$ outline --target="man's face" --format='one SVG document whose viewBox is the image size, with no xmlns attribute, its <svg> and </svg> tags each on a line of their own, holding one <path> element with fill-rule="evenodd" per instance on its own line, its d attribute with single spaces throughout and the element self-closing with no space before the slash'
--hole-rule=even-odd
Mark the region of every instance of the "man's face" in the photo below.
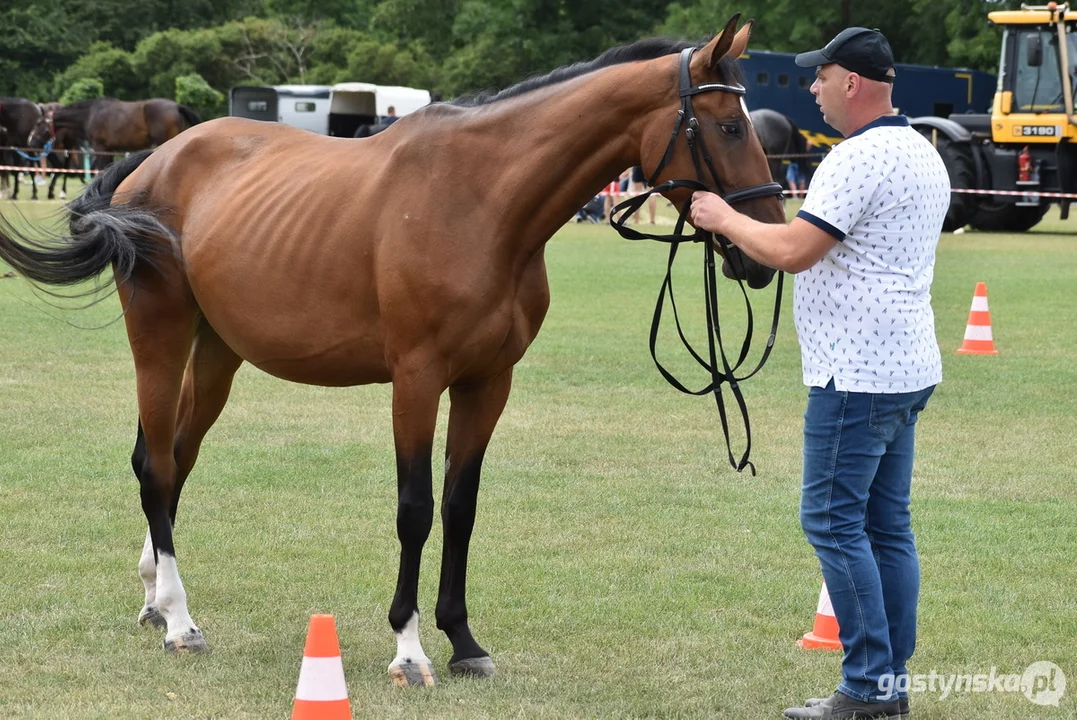
<svg viewBox="0 0 1077 720">
<path fill-rule="evenodd" d="M 822 111 L 824 121 L 836 129 L 840 123 L 843 112 L 845 97 L 844 79 L 848 75 L 848 71 L 836 64 L 830 64 L 817 67 L 816 78 L 810 89 Z"/>
</svg>

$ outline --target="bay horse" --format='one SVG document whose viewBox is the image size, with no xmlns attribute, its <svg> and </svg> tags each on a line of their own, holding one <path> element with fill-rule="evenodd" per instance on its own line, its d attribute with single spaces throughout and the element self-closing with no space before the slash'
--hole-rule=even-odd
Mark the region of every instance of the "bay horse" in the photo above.
<svg viewBox="0 0 1077 720">
<path fill-rule="evenodd" d="M 200 117 L 190 108 L 171 100 L 160 98 L 136 101 L 123 101 L 112 98 L 94 98 L 65 105 L 53 111 L 53 133 L 67 132 L 94 151 L 102 153 L 117 153 L 141 150 L 161 145 L 188 128 L 201 123 Z"/>
<path fill-rule="evenodd" d="M 514 369 L 542 325 L 550 300 L 544 256 L 547 241 L 624 168 L 641 165 L 662 179 L 696 178 L 700 148 L 721 181 L 698 179 L 739 197 L 743 211 L 762 222 L 785 222 L 762 149 L 749 123 L 736 61 L 748 44 L 751 22 L 739 29 L 735 15 L 720 34 L 703 46 L 665 39 L 644 40 L 467 102 L 432 105 L 398 120 L 396 130 L 359 141 L 318 135 L 278 124 L 228 117 L 204 123 L 155 149 L 116 162 L 70 204 L 70 236 L 56 246 L 7 229 L 0 236 L 0 257 L 35 283 L 76 285 L 112 266 L 135 363 L 139 421 L 132 461 L 149 527 L 138 566 L 146 594 L 138 622 L 165 628 L 164 647 L 172 651 L 201 652 L 209 647 L 191 616 L 178 569 L 173 532 L 179 498 L 204 438 L 226 404 L 235 372 L 244 361 L 285 380 L 325 386 L 390 383 L 398 497 L 399 572 L 388 616 L 398 644 L 388 672 L 396 685 L 433 685 L 434 667 L 420 645 L 418 591 L 421 553 L 433 523 L 432 450 L 440 398 L 447 389 L 450 403 L 441 512 L 444 540 L 435 622 L 452 643 L 451 674 L 494 676 L 495 663 L 471 634 L 465 597 L 466 571 L 484 453 L 509 395 Z M 775 271 L 722 246 L 722 273 L 759 289 L 770 283 Z M 670 186 L 667 197 L 680 208 L 690 201 L 690 189 Z"/>
</svg>

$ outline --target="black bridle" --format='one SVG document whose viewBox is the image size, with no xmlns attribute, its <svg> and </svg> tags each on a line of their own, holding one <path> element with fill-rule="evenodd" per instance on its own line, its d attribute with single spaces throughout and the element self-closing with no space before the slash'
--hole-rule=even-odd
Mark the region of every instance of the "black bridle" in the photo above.
<svg viewBox="0 0 1077 720">
<path fill-rule="evenodd" d="M 679 72 L 679 92 L 681 104 L 666 151 L 649 180 L 652 189 L 618 204 L 610 213 L 610 223 L 624 239 L 635 240 L 651 239 L 671 244 L 666 275 L 660 289 L 650 332 L 650 352 L 659 371 L 672 386 L 684 393 L 697 396 L 713 393 L 719 411 L 730 464 L 738 471 L 748 468 L 755 475 L 754 465 L 750 462 L 751 436 L 747 407 L 739 383 L 755 375 L 768 359 L 774 344 L 778 325 L 784 274 L 779 271 L 771 330 L 763 354 L 754 369 L 738 378 L 735 374 L 749 354 L 754 327 L 752 310 L 745 286 L 738 275 L 745 275 L 743 265 L 734 268 L 747 310 L 747 324 L 744 341 L 736 362 L 731 365 L 724 349 L 718 320 L 717 281 L 714 245 L 718 244 L 725 252 L 734 247 L 727 238 L 697 229 L 691 236 L 682 232 L 690 211 L 691 198 L 683 205 L 672 235 L 658 235 L 641 232 L 625 225 L 626 220 L 641 208 L 650 195 L 682 188 L 717 192 L 728 203 L 782 195 L 782 186 L 774 181 L 730 192 L 725 191 L 702 137 L 692 103 L 692 97 L 701 93 L 719 91 L 743 96 L 747 92 L 743 86 L 720 83 L 704 83 L 693 87 L 689 70 L 690 60 L 696 48 L 687 48 L 680 53 Z M 672 268 L 679 245 L 684 242 L 702 242 L 704 246 L 704 285 L 708 339 L 708 359 L 704 360 L 686 339 L 679 320 L 672 285 Z M 712 375 L 710 384 L 699 390 L 690 390 L 666 369 L 657 358 L 656 347 L 663 307 L 668 292 L 678 334 L 691 356 Z M 698 179 L 671 180 L 655 186 L 656 179 L 672 157 L 682 126 Z M 731 447 L 728 421 L 721 387 L 726 382 L 739 408 L 745 426 L 746 448 L 738 461 L 734 456 Z M 709 173 L 714 186 L 704 185 L 704 166 Z M 725 254 L 726 261 L 733 265 L 734 254 Z"/>
</svg>

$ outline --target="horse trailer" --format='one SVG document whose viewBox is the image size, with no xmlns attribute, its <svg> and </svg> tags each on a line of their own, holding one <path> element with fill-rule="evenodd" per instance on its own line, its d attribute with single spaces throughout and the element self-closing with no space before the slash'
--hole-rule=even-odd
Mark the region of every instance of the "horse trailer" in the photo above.
<svg viewBox="0 0 1077 720">
<path fill-rule="evenodd" d="M 321 134 L 327 134 L 331 86 L 311 85 L 279 85 L 275 86 L 238 86 L 231 89 L 229 99 L 229 115 L 265 121 L 275 121 Z"/>
<path fill-rule="evenodd" d="M 358 126 L 377 123 L 380 117 L 387 116 L 391 106 L 399 118 L 430 104 L 431 98 L 430 91 L 400 86 L 381 86 L 367 83 L 349 82 L 332 85 L 328 125 L 328 134 L 340 137 L 353 137 Z"/>
<path fill-rule="evenodd" d="M 824 122 L 821 112 L 809 90 L 815 78 L 815 68 L 798 67 L 794 62 L 795 54 L 789 53 L 752 50 L 740 59 L 750 109 L 773 109 L 791 118 L 816 146 L 829 147 L 841 141 L 839 134 Z M 893 105 L 902 114 L 909 116 L 948 116 L 952 114 L 981 113 L 990 108 L 997 83 L 996 75 L 963 68 L 949 68 L 896 63 L 897 76 L 893 88 Z"/>
<path fill-rule="evenodd" d="M 429 91 L 406 87 L 388 86 L 352 82 L 330 86 L 316 85 L 238 86 L 232 88 L 229 95 L 229 114 L 233 116 L 282 123 L 320 134 L 341 137 L 352 137 L 360 125 L 375 123 L 393 107 L 397 116 L 404 116 L 430 103 Z"/>
</svg>

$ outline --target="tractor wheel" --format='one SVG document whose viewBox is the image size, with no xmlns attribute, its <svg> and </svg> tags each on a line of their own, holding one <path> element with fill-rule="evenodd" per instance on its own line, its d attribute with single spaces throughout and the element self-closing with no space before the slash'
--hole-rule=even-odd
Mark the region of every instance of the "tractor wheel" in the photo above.
<svg viewBox="0 0 1077 720">
<path fill-rule="evenodd" d="M 969 145 L 954 142 L 942 133 L 936 133 L 935 146 L 945 165 L 952 188 L 976 189 L 976 178 L 972 154 L 972 149 Z M 950 205 L 942 228 L 944 232 L 951 232 L 968 224 L 976 208 L 977 201 L 974 195 L 952 193 Z M 932 140 L 931 128 L 922 128 L 918 130 L 930 141 Z"/>
<path fill-rule="evenodd" d="M 992 232 L 1025 232 L 1037 224 L 1044 216 L 1049 206 L 1045 204 L 1037 206 L 1019 206 L 1012 204 L 984 202 L 980 204 L 973 215 L 971 222 L 972 227 L 978 230 Z"/>
</svg>

